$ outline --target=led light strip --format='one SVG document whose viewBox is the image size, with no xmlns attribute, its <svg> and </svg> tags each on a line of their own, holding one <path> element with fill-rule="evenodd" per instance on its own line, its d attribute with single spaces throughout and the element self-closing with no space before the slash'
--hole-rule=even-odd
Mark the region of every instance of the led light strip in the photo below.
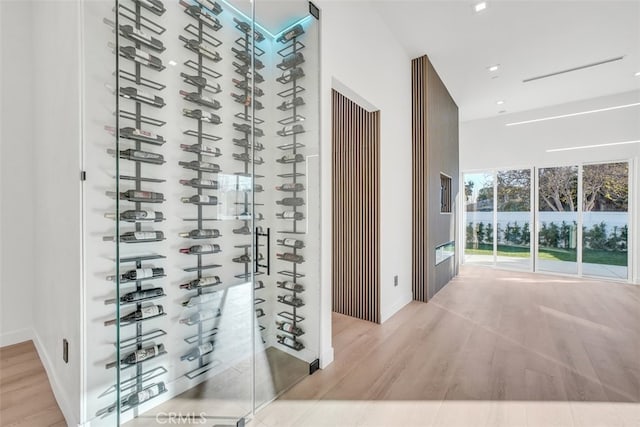
<svg viewBox="0 0 640 427">
<path fill-rule="evenodd" d="M 634 103 L 605 108 L 574 113 L 567 114 L 542 118 L 510 123 L 505 124 L 505 126 L 513 126 L 544 121 L 553 120 L 561 118 L 571 117 L 589 114 L 620 109 L 638 106 L 640 106 L 640 102 L 636 102 L 638 103 Z"/>
<path fill-rule="evenodd" d="M 271 32 L 261 25 L 254 21 L 256 27 L 271 37 L 271 38 L 276 39 L 282 34 L 295 26 L 299 24 L 303 24 L 307 21 L 313 17 L 309 15 L 291 24 L 281 31 L 274 35 Z M 220 0 L 220 1 L 250 22 L 252 21 L 251 18 L 226 1 L 224 0 Z"/>
<path fill-rule="evenodd" d="M 546 150 L 546 152 L 558 152 L 575 150 L 584 149 L 588 149 L 602 147 L 633 144 L 640 143 L 640 140 L 631 140 L 633 141 L 628 141 L 609 143 L 589 145 L 563 148 L 551 149 Z"/>
</svg>

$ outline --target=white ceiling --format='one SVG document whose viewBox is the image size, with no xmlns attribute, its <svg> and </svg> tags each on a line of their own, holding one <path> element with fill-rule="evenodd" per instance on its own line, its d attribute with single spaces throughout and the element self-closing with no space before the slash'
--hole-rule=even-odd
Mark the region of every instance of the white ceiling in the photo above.
<svg viewBox="0 0 640 427">
<path fill-rule="evenodd" d="M 255 10 L 256 22 L 273 34 L 275 35 L 293 23 L 309 15 L 309 11 L 308 0 L 256 0 Z M 252 15 L 252 2 L 248 0 L 228 0 L 228 2 L 248 16 Z"/>
<path fill-rule="evenodd" d="M 487 0 L 487 9 L 480 13 L 474 11 L 474 1 L 461 0 L 453 1 L 390 1 L 372 1 L 391 30 L 412 57 L 427 54 L 460 108 L 461 120 L 470 120 L 498 115 L 503 108 L 508 113 L 521 111 L 633 90 L 640 89 L 640 77 L 633 77 L 640 69 L 640 1 L 579 1 L 575 0 L 549 1 Z M 616 62 L 523 84 L 522 79 L 546 74 L 624 55 L 624 59 Z M 501 64 L 498 72 L 489 74 L 487 67 L 493 64 Z M 504 99 L 505 104 L 500 106 L 495 103 Z"/>
</svg>

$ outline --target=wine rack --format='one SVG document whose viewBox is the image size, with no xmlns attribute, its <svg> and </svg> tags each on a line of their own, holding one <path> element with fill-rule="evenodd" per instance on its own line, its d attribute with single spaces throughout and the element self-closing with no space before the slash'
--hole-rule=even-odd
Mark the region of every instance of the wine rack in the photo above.
<svg viewBox="0 0 640 427">
<path fill-rule="evenodd" d="M 285 88 L 276 94 L 283 100 L 277 109 L 286 113 L 285 117 L 277 122 L 281 127 L 276 133 L 284 142 L 277 147 L 283 155 L 276 161 L 290 170 L 279 175 L 285 182 L 276 188 L 283 197 L 275 203 L 286 210 L 276 215 L 289 227 L 276 232 L 281 236 L 277 241 L 282 252 L 277 254 L 277 259 L 288 266 L 284 269 L 277 272 L 283 279 L 277 282 L 277 303 L 284 305 L 285 309 L 277 313 L 276 329 L 278 330 L 277 343 L 299 352 L 306 347 L 300 339 L 304 332 L 300 325 L 305 319 L 297 312 L 305 305 L 301 295 L 304 291 L 304 287 L 299 281 L 306 276 L 300 272 L 304 258 L 300 253 L 305 246 L 304 241 L 300 238 L 306 233 L 302 228 L 305 187 L 304 182 L 305 175 L 301 166 L 306 161 L 303 152 L 304 145 L 300 141 L 300 137 L 305 131 L 303 123 L 306 118 L 299 113 L 305 102 L 301 95 L 305 90 L 299 83 L 304 76 L 302 65 L 304 61 L 303 51 L 305 46 L 298 38 L 305 33 L 302 25 L 296 25 L 281 36 L 277 41 L 285 46 L 277 52 L 281 59 L 277 66 L 283 73 L 275 80 Z"/>
<path fill-rule="evenodd" d="M 190 365 L 184 376 L 191 380 L 204 374 L 218 364 L 213 355 L 218 322 L 221 313 L 219 308 L 215 308 L 217 291 L 222 285 L 220 278 L 212 272 L 222 265 L 204 261 L 222 252 L 220 244 L 216 243 L 222 234 L 215 226 L 217 219 L 213 214 L 219 203 L 217 192 L 219 185 L 218 175 L 221 171 L 216 159 L 222 155 L 220 148 L 214 145 L 223 139 L 215 134 L 217 127 L 223 123 L 217 112 L 222 106 L 217 96 L 221 91 L 220 84 L 215 81 L 223 75 L 215 70 L 216 64 L 222 60 L 219 49 L 223 42 L 215 35 L 223 27 L 217 17 L 223 10 L 217 2 L 207 0 L 196 3 L 179 2 L 190 21 L 178 37 L 186 50 L 187 60 L 183 63 L 184 71 L 180 75 L 184 84 L 184 89 L 179 91 L 185 103 L 182 113 L 189 121 L 189 129 L 183 132 L 185 139 L 190 139 L 189 143 L 180 144 L 181 150 L 195 156 L 195 160 L 178 162 L 180 166 L 190 174 L 189 178 L 180 180 L 180 184 L 189 189 L 190 196 L 181 198 L 182 202 L 193 206 L 197 212 L 195 218 L 186 218 L 184 222 L 195 223 L 196 228 L 179 235 L 191 242 L 191 246 L 179 251 L 194 260 L 196 264 L 182 269 L 188 273 L 195 273 L 196 277 L 187 283 L 183 283 L 180 288 L 190 292 L 188 299 L 182 303 L 188 313 L 179 322 L 197 330 L 184 340 L 192 348 L 179 359 Z"/>
<path fill-rule="evenodd" d="M 132 174 L 117 174 L 116 193 L 106 193 L 116 199 L 116 214 L 106 214 L 117 223 L 115 236 L 103 239 L 129 244 L 149 244 L 164 240 L 164 233 L 155 227 L 164 220 L 163 212 L 147 210 L 149 206 L 158 206 L 165 202 L 164 194 L 146 189 L 149 185 L 162 183 L 166 180 L 146 177 L 151 168 L 161 167 L 165 163 L 163 154 L 154 151 L 166 142 L 163 136 L 155 133 L 155 129 L 163 126 L 166 122 L 155 117 L 166 104 L 161 92 L 167 87 L 157 81 L 157 74 L 165 69 L 160 55 L 165 49 L 161 36 L 165 33 L 165 28 L 155 22 L 153 16 L 162 16 L 166 10 L 159 0 L 148 1 L 132 0 L 117 3 L 115 22 L 104 19 L 116 32 L 116 45 L 111 45 L 116 56 L 117 73 L 115 94 L 120 100 L 117 104 L 115 132 L 120 136 L 115 149 L 108 149 L 107 153 L 114 156 L 126 169 L 133 169 Z M 116 411 L 123 412 L 134 409 L 168 391 L 165 382 L 156 380 L 167 372 L 166 368 L 159 366 L 145 370 L 145 362 L 157 360 L 167 354 L 164 344 L 157 342 L 168 334 L 163 330 L 146 325 L 155 325 L 158 319 L 167 315 L 164 306 L 156 303 L 166 296 L 163 288 L 155 284 L 157 280 L 165 278 L 164 268 L 154 265 L 165 259 L 163 255 L 153 254 L 118 257 L 116 274 L 106 278 L 116 284 L 116 297 L 106 300 L 104 304 L 116 304 L 115 317 L 104 322 L 106 327 L 114 326 L 120 329 L 115 358 L 104 365 L 108 369 L 120 370 L 117 383 L 100 396 L 106 396 L 116 392 L 120 387 L 120 400 L 98 411 L 97 416 L 105 416 Z M 126 191 L 120 192 L 120 187 L 128 187 Z M 121 144 L 131 147 L 121 150 Z M 127 210 L 120 210 L 126 204 Z"/>
<path fill-rule="evenodd" d="M 255 173 L 256 166 L 264 165 L 264 161 L 260 154 L 264 150 L 264 146 L 256 140 L 265 134 L 261 127 L 257 127 L 265 122 L 256 116 L 256 112 L 262 110 L 265 106 L 257 99 L 264 95 L 264 91 L 257 85 L 265 80 L 260 72 L 265 66 L 259 58 L 266 52 L 256 45 L 265 39 L 263 34 L 244 21 L 234 18 L 235 27 L 242 35 L 234 41 L 231 51 L 234 57 L 233 66 L 237 76 L 232 79 L 234 90 L 231 94 L 233 100 L 242 106 L 240 111 L 233 116 L 240 121 L 233 123 L 234 129 L 240 136 L 233 139 L 234 145 L 239 148 L 239 152 L 233 153 L 233 159 L 242 163 L 242 170 L 236 173 L 236 191 L 241 192 L 241 200 L 237 202 L 236 217 L 243 224 L 232 231 L 236 235 L 255 236 L 255 242 L 235 246 L 236 249 L 241 249 L 243 253 L 232 260 L 243 265 L 242 271 L 235 278 L 246 280 L 263 275 L 260 267 L 268 267 L 270 259 L 268 243 L 267 242 L 266 262 L 259 239 L 261 236 L 269 238 L 269 230 L 264 231 L 261 225 L 252 230 L 252 214 L 256 222 L 263 220 L 263 215 L 256 210 L 265 204 L 255 203 L 255 195 L 264 191 L 262 184 L 256 184 L 256 180 L 265 177 Z M 254 305 L 256 318 L 260 319 L 266 315 L 261 305 L 267 300 L 258 296 L 265 287 L 262 281 L 256 280 L 254 288 Z M 258 321 L 260 332 L 267 328 Z M 266 342 L 263 336 L 261 341 Z"/>
</svg>

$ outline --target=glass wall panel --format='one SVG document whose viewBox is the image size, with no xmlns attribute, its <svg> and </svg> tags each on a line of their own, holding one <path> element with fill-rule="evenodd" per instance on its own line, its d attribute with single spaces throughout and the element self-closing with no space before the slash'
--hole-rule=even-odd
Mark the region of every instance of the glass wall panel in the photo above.
<svg viewBox="0 0 640 427">
<path fill-rule="evenodd" d="M 582 271 L 583 275 L 605 277 L 620 279 L 628 279 L 628 224 L 629 164 L 625 162 L 615 163 L 592 164 L 583 166 L 582 181 L 583 234 Z"/>
<path fill-rule="evenodd" d="M 494 175 L 489 172 L 474 173 L 464 174 L 463 178 L 464 182 L 465 202 L 464 218 L 465 236 L 464 263 L 480 265 L 494 265 Z"/>
<path fill-rule="evenodd" d="M 497 236 L 497 263 L 503 267 L 527 270 L 531 270 L 531 247 L 530 243 L 531 229 L 531 169 L 512 169 L 514 170 L 498 171 L 496 176 L 497 184 L 497 224 L 496 228 Z"/>
<path fill-rule="evenodd" d="M 536 270 L 569 274 L 578 274 L 577 253 L 578 238 L 577 234 L 578 214 L 578 166 L 572 166 L 558 167 L 542 168 L 538 170 L 538 210 L 537 214 L 538 246 L 536 261 Z"/>
</svg>

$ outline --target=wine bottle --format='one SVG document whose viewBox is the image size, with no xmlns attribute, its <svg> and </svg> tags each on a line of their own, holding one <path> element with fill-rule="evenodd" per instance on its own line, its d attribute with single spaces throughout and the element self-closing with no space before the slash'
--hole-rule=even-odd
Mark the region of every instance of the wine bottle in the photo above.
<svg viewBox="0 0 640 427">
<path fill-rule="evenodd" d="M 221 13 L 222 12 L 222 8 L 221 7 L 217 2 L 213 2 L 209 0 L 196 0 L 196 2 L 209 11 L 217 15 Z"/>
<path fill-rule="evenodd" d="M 219 116 L 215 114 L 205 111 L 198 109 L 193 110 L 187 109 L 183 109 L 183 114 L 187 117 L 198 119 L 198 120 L 214 124 L 220 124 L 221 120 Z"/>
<path fill-rule="evenodd" d="M 195 153 L 199 153 L 205 155 L 213 156 L 217 157 L 221 155 L 220 148 L 205 144 L 193 144 L 189 145 L 185 144 L 181 144 L 180 146 L 183 150 Z"/>
<path fill-rule="evenodd" d="M 135 242 L 155 240 L 164 240 L 164 235 L 162 231 L 140 231 L 138 232 L 124 232 L 120 237 L 121 242 Z"/>
<path fill-rule="evenodd" d="M 157 345 L 151 346 L 137 350 L 131 353 L 121 360 L 122 363 L 130 365 L 134 365 L 143 362 L 159 355 L 160 354 L 165 352 L 165 348 L 163 344 L 159 344 Z"/>
<path fill-rule="evenodd" d="M 162 193 L 145 191 L 135 190 L 127 190 L 127 191 L 120 193 L 120 199 L 125 200 L 131 201 L 152 202 L 160 202 L 164 201 L 164 196 Z"/>
<path fill-rule="evenodd" d="M 249 263 L 253 261 L 251 257 L 249 255 L 245 254 L 240 256 L 233 258 L 233 261 L 239 263 Z M 263 260 L 264 256 L 260 253 L 259 255 L 258 253 L 258 261 Z"/>
<path fill-rule="evenodd" d="M 294 192 L 304 191 L 304 185 L 301 183 L 285 183 L 283 184 L 275 187 L 277 191 Z"/>
<path fill-rule="evenodd" d="M 247 153 L 240 153 L 242 154 L 233 153 L 233 158 L 240 161 L 247 162 L 251 162 L 251 156 Z M 256 164 L 263 164 L 264 162 L 263 158 L 259 156 L 258 156 L 253 159 L 253 163 Z"/>
<path fill-rule="evenodd" d="M 284 303 L 298 307 L 304 305 L 304 302 L 299 298 L 293 295 L 285 295 L 281 296 L 277 296 L 277 300 L 280 302 Z"/>
<path fill-rule="evenodd" d="M 185 43 L 185 47 L 204 57 L 216 62 L 220 61 L 222 59 L 219 53 L 208 47 L 205 43 L 201 43 L 195 39 L 188 39 L 182 36 L 179 36 L 179 39 Z"/>
<path fill-rule="evenodd" d="M 161 59 L 157 57 L 147 53 L 141 50 L 131 46 L 121 46 L 120 49 L 120 53 L 125 57 L 147 66 L 156 70 L 163 70 L 163 65 Z"/>
<path fill-rule="evenodd" d="M 218 189 L 218 182 L 214 180 L 201 179 L 197 178 L 193 178 L 189 180 L 180 180 L 179 182 L 184 185 L 186 185 L 197 188 L 212 189 Z"/>
<path fill-rule="evenodd" d="M 220 172 L 220 168 L 218 164 L 194 160 L 187 162 L 179 162 L 180 165 L 188 169 L 198 170 L 200 171 L 212 173 L 216 173 Z"/>
<path fill-rule="evenodd" d="M 144 279 L 164 276 L 164 268 L 140 268 L 138 269 L 133 269 L 121 274 L 121 280 L 140 280 Z"/>
<path fill-rule="evenodd" d="M 132 127 L 125 127 L 120 129 L 120 136 L 123 138 L 141 141 L 150 143 L 158 145 L 162 145 L 166 142 L 163 137 L 152 132 L 134 128 Z"/>
<path fill-rule="evenodd" d="M 253 192 L 262 192 L 263 190 L 263 186 L 260 184 L 254 184 Z M 262 158 L 259 159 L 262 160 Z"/>
<path fill-rule="evenodd" d="M 239 228 L 237 228 L 232 230 L 234 234 L 238 234 L 247 235 L 252 234 L 251 231 L 248 226 L 243 226 Z"/>
<path fill-rule="evenodd" d="M 278 68 L 285 69 L 290 68 L 298 65 L 304 62 L 304 57 L 302 53 L 300 52 L 295 52 L 297 53 L 292 53 L 283 59 L 279 65 L 278 63 Z"/>
<path fill-rule="evenodd" d="M 304 105 L 304 99 L 301 97 L 295 97 L 289 101 L 285 101 L 280 104 L 277 108 L 283 111 L 289 110 L 295 106 L 295 107 Z"/>
<path fill-rule="evenodd" d="M 134 0 L 142 6 L 158 15 L 162 15 L 165 11 L 166 10 L 163 4 L 160 0 Z"/>
<path fill-rule="evenodd" d="M 140 309 L 121 317 L 120 319 L 120 323 L 130 323 L 158 316 L 164 313 L 163 306 L 161 305 L 149 305 L 151 306 L 144 307 Z M 104 326 L 112 325 L 117 323 L 117 319 L 113 319 L 104 322 Z"/>
<path fill-rule="evenodd" d="M 219 244 L 205 244 L 201 245 L 194 245 L 188 248 L 180 249 L 180 253 L 189 254 L 210 254 L 219 253 L 221 250 Z"/>
<path fill-rule="evenodd" d="M 277 239 L 277 243 L 281 245 L 298 249 L 304 248 L 304 242 L 301 240 L 290 238 L 286 238 L 284 239 Z"/>
<path fill-rule="evenodd" d="M 241 124 L 233 123 L 234 128 L 238 131 L 247 133 L 251 133 L 252 131 L 251 127 L 247 124 Z M 259 137 L 264 136 L 264 132 L 261 128 L 254 127 L 253 130 L 255 136 Z"/>
<path fill-rule="evenodd" d="M 237 18 L 233 18 L 236 23 L 238 28 L 242 31 L 246 33 L 251 34 L 252 29 L 250 24 L 247 23 L 239 20 Z M 253 34 L 255 41 L 260 42 L 264 39 L 264 35 L 260 32 L 256 30 L 254 30 L 254 34 Z"/>
<path fill-rule="evenodd" d="M 181 356 L 181 360 L 193 360 L 197 358 L 201 357 L 213 351 L 214 347 L 214 342 L 210 341 L 198 346 L 194 348 L 185 355 Z"/>
<path fill-rule="evenodd" d="M 194 75 L 189 75 L 185 73 L 180 73 L 186 83 L 193 85 L 199 88 L 208 90 L 212 92 L 220 92 L 221 88 L 219 83 L 214 86 L 209 84 L 206 78 L 200 76 Z"/>
<path fill-rule="evenodd" d="M 304 201 L 302 198 L 296 197 L 295 198 L 291 197 L 286 197 L 288 198 L 283 198 L 282 200 L 276 201 L 276 204 L 286 206 L 300 206 L 304 205 Z"/>
<path fill-rule="evenodd" d="M 163 213 L 154 211 L 144 210 L 128 210 L 121 212 L 119 217 L 120 221 L 131 222 L 160 222 L 164 220 Z M 116 217 L 115 213 L 108 213 L 104 215 L 106 218 L 115 219 Z"/>
<path fill-rule="evenodd" d="M 216 100 L 211 97 L 200 94 L 196 92 L 189 92 L 180 90 L 180 93 L 185 99 L 191 102 L 211 108 L 216 109 L 221 108 L 221 104 Z"/>
<path fill-rule="evenodd" d="M 156 153 L 130 149 L 121 150 L 119 156 L 120 158 L 135 161 L 142 161 L 147 163 L 160 164 L 164 164 L 164 159 L 163 155 Z"/>
<path fill-rule="evenodd" d="M 123 404 L 130 407 L 137 406 L 152 399 L 153 398 L 166 391 L 166 387 L 164 382 L 159 382 L 143 389 L 142 391 L 136 392 L 131 393 L 129 396 L 125 398 Z"/>
<path fill-rule="evenodd" d="M 152 36 L 147 34 L 141 30 L 127 24 L 128 25 L 120 25 L 120 30 L 124 36 L 135 41 L 140 42 L 153 49 L 161 51 L 165 49 L 164 48 L 162 41 Z"/>
<path fill-rule="evenodd" d="M 275 214 L 277 217 L 282 219 L 295 220 L 303 220 L 305 215 L 301 212 L 289 211 L 283 211 L 285 212 Z"/>
<path fill-rule="evenodd" d="M 250 66 L 246 65 L 239 64 L 235 62 L 231 63 L 235 67 L 235 71 L 250 80 L 252 80 L 256 83 L 261 83 L 264 81 L 264 77 L 257 71 L 253 70 Z"/>
<path fill-rule="evenodd" d="M 181 284 L 180 287 L 182 289 L 192 290 L 193 289 L 212 286 L 216 285 L 221 284 L 220 278 L 217 276 L 209 276 L 207 277 L 201 277 L 203 278 L 193 280 L 185 284 Z"/>
<path fill-rule="evenodd" d="M 277 335 L 277 341 L 280 343 L 297 350 L 301 350 L 304 346 L 299 342 L 289 337 L 286 337 L 281 335 Z"/>
<path fill-rule="evenodd" d="M 159 288 L 152 288 L 144 290 L 134 291 L 125 294 L 120 297 L 120 303 L 130 303 L 157 297 L 163 296 L 164 294 L 163 288 L 157 287 Z"/>
<path fill-rule="evenodd" d="M 216 238 L 220 237 L 220 232 L 216 229 L 196 229 L 183 233 L 179 233 L 180 237 L 184 237 L 197 239 L 212 238 Z"/>
<path fill-rule="evenodd" d="M 277 258 L 281 260 L 293 262 L 297 263 L 301 263 L 305 261 L 303 256 L 292 253 L 282 253 L 280 254 L 276 254 Z"/>
<path fill-rule="evenodd" d="M 251 93 L 256 97 L 260 97 L 264 95 L 264 91 L 260 88 L 254 85 L 252 85 L 246 80 L 240 80 L 233 78 L 232 81 L 235 84 L 236 88 L 242 89 L 243 90 L 247 90 Z"/>
<path fill-rule="evenodd" d="M 219 316 L 219 310 L 202 310 L 204 311 L 197 312 L 185 319 L 181 319 L 179 323 L 192 325 L 193 324 L 213 319 Z"/>
<path fill-rule="evenodd" d="M 279 37 L 278 37 L 276 41 L 281 43 L 285 43 L 303 34 L 304 32 L 303 28 L 301 24 L 298 24 L 292 28 L 284 33 Z"/>
<path fill-rule="evenodd" d="M 275 283 L 277 283 L 278 287 L 284 289 L 295 292 L 303 292 L 304 288 L 301 284 L 295 283 L 291 281 L 279 281 Z"/>
<path fill-rule="evenodd" d="M 282 136 L 287 136 L 304 132 L 304 128 L 303 126 L 299 124 L 294 124 L 296 125 L 291 125 L 285 126 L 280 130 L 277 133 Z"/>
<path fill-rule="evenodd" d="M 198 205 L 217 205 L 217 196 L 198 195 L 194 195 L 190 197 L 184 197 L 180 199 L 184 203 L 190 203 Z"/>
<path fill-rule="evenodd" d="M 214 301 L 219 298 L 216 293 L 208 293 L 195 296 L 186 301 L 181 304 L 186 307 L 194 307 L 194 306 L 208 303 Z"/>
<path fill-rule="evenodd" d="M 282 83 L 285 84 L 290 82 L 295 79 L 298 79 L 304 77 L 304 71 L 302 68 L 298 67 L 293 67 L 283 72 L 278 80 Z"/>
<path fill-rule="evenodd" d="M 301 154 L 290 154 L 288 155 L 282 156 L 281 158 L 277 159 L 277 162 L 282 163 L 296 163 L 303 162 L 305 159 L 303 155 Z"/>
<path fill-rule="evenodd" d="M 298 336 L 302 335 L 303 333 L 302 329 L 298 327 L 293 325 L 292 323 L 283 321 L 276 321 L 277 328 L 281 330 L 292 334 Z"/>
<path fill-rule="evenodd" d="M 236 58 L 242 61 L 246 64 L 249 65 L 251 64 L 252 56 L 248 52 L 244 51 L 242 51 L 234 47 L 233 46 L 231 50 L 235 53 Z M 258 58 L 253 58 L 254 60 L 254 66 L 256 70 L 259 70 L 265 67 L 261 60 L 257 59 Z"/>
<path fill-rule="evenodd" d="M 241 104 L 246 106 L 250 106 L 252 101 L 252 99 L 250 95 L 238 95 L 240 94 L 231 93 L 231 95 L 234 99 L 237 102 Z M 254 99 L 253 104 L 256 110 L 261 110 L 264 108 L 263 104 L 259 101 Z"/>
<path fill-rule="evenodd" d="M 190 5 L 185 8 L 186 12 L 191 16 L 196 19 L 200 20 L 202 22 L 207 26 L 215 30 L 220 29 L 221 25 L 218 19 L 205 12 L 198 6 L 194 5 Z"/>
</svg>

